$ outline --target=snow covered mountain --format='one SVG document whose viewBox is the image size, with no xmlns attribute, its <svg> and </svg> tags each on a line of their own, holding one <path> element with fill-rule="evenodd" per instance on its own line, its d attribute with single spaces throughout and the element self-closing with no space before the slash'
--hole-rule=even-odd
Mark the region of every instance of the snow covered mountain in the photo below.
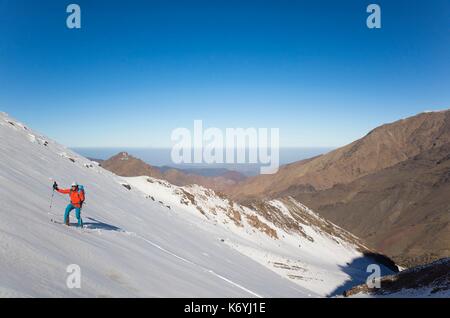
<svg viewBox="0 0 450 318">
<path fill-rule="evenodd" d="M 337 294 L 341 289 L 335 286 L 345 285 L 347 279 L 365 282 L 367 265 L 376 261 L 368 256 L 372 252 L 359 242 L 359 239 L 342 229 L 320 217 L 302 204 L 289 197 L 277 200 L 261 201 L 250 206 L 244 206 L 218 195 L 211 190 L 195 185 L 181 187 L 175 186 L 165 181 L 143 176 L 125 178 L 127 186 L 140 190 L 148 199 L 156 201 L 167 208 L 169 212 L 185 220 L 187 224 L 197 224 L 201 222 L 203 228 L 213 233 L 226 244 L 270 269 L 319 295 Z M 395 264 L 383 259 L 382 263 L 389 268 L 384 268 L 384 274 L 395 269 Z M 342 269 L 347 267 L 351 274 L 347 276 Z"/>
<path fill-rule="evenodd" d="M 23 296 L 44 297 L 318 297 L 337 294 L 366 280 L 366 265 L 380 261 L 383 274 L 393 274 L 394 267 L 383 259 L 367 250 L 356 237 L 319 217 L 306 207 L 291 198 L 256 203 L 252 206 L 239 205 L 199 186 L 178 187 L 164 181 L 148 177 L 123 178 L 115 175 L 29 128 L 1 112 L 0 124 L 0 297 Z M 74 180 L 85 186 L 87 199 L 82 214 L 85 224 L 85 228 L 68 227 L 52 221 L 61 221 L 68 198 L 55 192 L 53 199 L 51 185 L 55 179 L 63 188 Z M 81 267 L 81 288 L 69 289 L 66 284 L 67 268 L 72 263 Z"/>
</svg>

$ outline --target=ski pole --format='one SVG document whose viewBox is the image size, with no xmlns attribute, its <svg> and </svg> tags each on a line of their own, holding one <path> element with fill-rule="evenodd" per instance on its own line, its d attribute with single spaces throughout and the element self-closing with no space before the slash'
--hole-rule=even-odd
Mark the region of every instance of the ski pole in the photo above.
<svg viewBox="0 0 450 318">
<path fill-rule="evenodd" d="M 55 189 L 54 184 L 55 186 L 56 182 L 54 182 L 52 190 L 51 201 L 50 203 L 49 214 L 53 214 L 50 212 L 52 212 L 52 208 L 54 195 Z"/>
<path fill-rule="evenodd" d="M 53 188 L 52 192 L 50 206 L 50 215 L 51 213 L 52 207 L 54 194 L 54 190 Z"/>
</svg>

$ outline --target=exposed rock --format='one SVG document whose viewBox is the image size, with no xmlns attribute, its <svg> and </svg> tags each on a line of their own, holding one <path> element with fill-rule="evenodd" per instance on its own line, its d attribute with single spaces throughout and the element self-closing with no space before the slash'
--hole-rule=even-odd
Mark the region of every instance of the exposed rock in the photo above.
<svg viewBox="0 0 450 318">
<path fill-rule="evenodd" d="M 356 286 L 344 292 L 344 296 L 348 297 L 359 294 L 367 294 L 375 296 L 404 295 L 429 296 L 442 294 L 450 296 L 450 258 L 445 258 L 432 263 L 419 266 L 397 273 L 399 274 L 384 276 L 380 278 L 380 288 L 371 288 L 366 284 Z"/>
</svg>

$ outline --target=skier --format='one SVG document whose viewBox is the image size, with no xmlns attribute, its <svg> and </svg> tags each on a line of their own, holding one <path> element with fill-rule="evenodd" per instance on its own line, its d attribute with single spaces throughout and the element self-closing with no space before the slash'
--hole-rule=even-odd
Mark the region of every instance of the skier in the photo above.
<svg viewBox="0 0 450 318">
<path fill-rule="evenodd" d="M 83 203 L 85 199 L 84 189 L 75 182 L 73 182 L 70 189 L 59 189 L 57 184 L 55 181 L 52 188 L 62 194 L 69 194 L 71 201 L 66 208 L 64 218 L 64 223 L 68 226 L 70 226 L 69 219 L 69 214 L 74 208 L 76 213 L 76 217 L 78 220 L 78 226 L 81 227 L 83 226 L 81 215 L 81 211 Z"/>
</svg>

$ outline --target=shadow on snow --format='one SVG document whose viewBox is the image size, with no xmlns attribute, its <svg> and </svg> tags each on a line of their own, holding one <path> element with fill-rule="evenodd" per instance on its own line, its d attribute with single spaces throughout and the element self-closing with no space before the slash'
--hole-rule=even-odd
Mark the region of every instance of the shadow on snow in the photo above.
<svg viewBox="0 0 450 318">
<path fill-rule="evenodd" d="M 89 222 L 83 221 L 83 223 L 84 227 L 88 229 L 98 229 L 108 231 L 122 231 L 122 229 L 116 226 L 106 223 L 102 222 L 90 217 L 87 217 L 82 219 L 87 219 L 91 221 L 87 221 Z M 70 226 L 72 226 L 76 227 L 78 223 L 70 223 Z"/>
<path fill-rule="evenodd" d="M 344 292 L 350 289 L 355 286 L 366 283 L 367 277 L 373 273 L 371 272 L 367 272 L 367 267 L 371 264 L 379 264 L 381 271 L 381 276 L 388 275 L 399 272 L 398 268 L 392 260 L 386 256 L 381 254 L 370 252 L 364 252 L 362 257 L 356 258 L 352 262 L 340 267 L 343 272 L 351 277 L 341 285 L 337 287 L 334 291 L 327 295 L 328 297 L 339 296 L 343 295 Z"/>
</svg>

